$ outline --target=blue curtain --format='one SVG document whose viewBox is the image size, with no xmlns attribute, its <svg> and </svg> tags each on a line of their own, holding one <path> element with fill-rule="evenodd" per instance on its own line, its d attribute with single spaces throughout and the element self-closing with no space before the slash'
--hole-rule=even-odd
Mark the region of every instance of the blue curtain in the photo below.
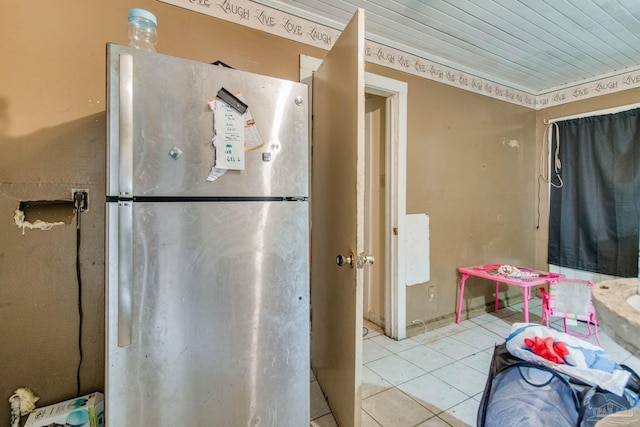
<svg viewBox="0 0 640 427">
<path fill-rule="evenodd" d="M 619 113 L 583 118 L 558 122 L 560 168 L 559 173 L 563 185 L 559 188 L 552 186 L 550 192 L 550 205 L 548 263 L 560 266 L 623 277 L 636 277 L 638 273 L 638 224 L 640 217 L 640 108 Z M 554 129 L 551 152 L 555 153 L 558 143 Z M 552 183 L 559 184 L 558 176 L 552 173 Z"/>
</svg>

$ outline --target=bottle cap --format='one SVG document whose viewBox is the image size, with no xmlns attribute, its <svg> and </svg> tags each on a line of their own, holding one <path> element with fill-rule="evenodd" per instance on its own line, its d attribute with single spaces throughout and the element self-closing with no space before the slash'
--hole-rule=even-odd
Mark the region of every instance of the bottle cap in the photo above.
<svg viewBox="0 0 640 427">
<path fill-rule="evenodd" d="M 130 9 L 128 13 L 128 21 L 130 21 L 134 19 L 139 17 L 144 18 L 152 22 L 156 27 L 157 25 L 157 20 L 155 16 L 155 15 L 148 11 L 147 10 L 134 8 L 135 9 Z"/>
</svg>

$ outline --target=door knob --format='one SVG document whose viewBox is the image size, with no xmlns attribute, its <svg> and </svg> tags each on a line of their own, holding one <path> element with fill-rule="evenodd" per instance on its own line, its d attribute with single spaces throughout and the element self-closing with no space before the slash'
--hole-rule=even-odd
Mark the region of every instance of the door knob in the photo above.
<svg viewBox="0 0 640 427">
<path fill-rule="evenodd" d="M 342 266 L 346 264 L 347 264 L 353 268 L 353 254 L 351 253 L 350 252 L 349 256 L 337 255 L 336 259 L 336 263 L 338 266 Z"/>
<path fill-rule="evenodd" d="M 363 268 L 365 264 L 369 264 L 373 265 L 375 261 L 374 257 L 372 255 L 368 255 L 360 254 L 359 256 L 358 254 L 356 265 L 357 263 L 357 268 L 361 269 Z"/>
</svg>

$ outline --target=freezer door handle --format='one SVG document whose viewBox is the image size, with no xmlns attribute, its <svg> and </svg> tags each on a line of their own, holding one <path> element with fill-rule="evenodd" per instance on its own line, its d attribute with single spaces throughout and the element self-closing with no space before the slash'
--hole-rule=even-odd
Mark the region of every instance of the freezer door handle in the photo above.
<svg viewBox="0 0 640 427">
<path fill-rule="evenodd" d="M 133 275 L 132 271 L 133 259 L 133 236 L 132 238 L 133 226 L 132 203 L 127 201 L 121 201 L 118 205 L 119 234 L 118 239 L 118 344 L 119 347 L 128 347 L 132 342 L 132 285 Z"/>
<path fill-rule="evenodd" d="M 133 85 L 133 57 L 129 54 L 121 54 L 119 58 L 120 73 L 119 86 L 119 193 L 121 197 L 131 197 L 133 193 Z"/>
</svg>

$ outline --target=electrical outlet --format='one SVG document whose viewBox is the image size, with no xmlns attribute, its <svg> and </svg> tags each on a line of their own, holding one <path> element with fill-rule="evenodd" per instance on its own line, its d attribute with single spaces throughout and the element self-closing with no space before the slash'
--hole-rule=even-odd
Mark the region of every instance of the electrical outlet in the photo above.
<svg viewBox="0 0 640 427">
<path fill-rule="evenodd" d="M 428 299 L 429 301 L 433 301 L 435 298 L 435 287 L 433 286 L 429 286 L 428 291 Z"/>
<path fill-rule="evenodd" d="M 75 206 L 80 212 L 84 212 L 88 210 L 88 189 L 72 189 L 72 198 Z"/>
</svg>

